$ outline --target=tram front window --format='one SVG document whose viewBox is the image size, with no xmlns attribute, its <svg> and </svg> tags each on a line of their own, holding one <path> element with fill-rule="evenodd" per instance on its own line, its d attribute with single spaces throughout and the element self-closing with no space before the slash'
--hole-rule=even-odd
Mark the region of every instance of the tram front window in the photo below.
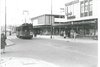
<svg viewBox="0 0 100 67">
<path fill-rule="evenodd" d="M 27 26 L 25 26 L 21 29 L 26 32 L 27 31 L 29 31 L 29 27 Z"/>
</svg>

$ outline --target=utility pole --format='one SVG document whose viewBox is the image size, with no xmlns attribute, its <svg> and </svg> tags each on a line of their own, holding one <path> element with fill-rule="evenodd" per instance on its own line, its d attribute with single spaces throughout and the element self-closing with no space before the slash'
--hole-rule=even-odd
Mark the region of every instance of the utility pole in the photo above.
<svg viewBox="0 0 100 67">
<path fill-rule="evenodd" d="M 6 26 L 7 17 L 6 6 L 6 0 L 5 1 L 5 36 L 7 39 L 6 29 L 7 24 Z"/>
<path fill-rule="evenodd" d="M 52 38 L 53 31 L 52 26 L 52 0 L 51 1 L 51 40 Z"/>
<path fill-rule="evenodd" d="M 29 13 L 27 10 L 24 10 L 23 13 L 25 20 L 25 24 L 27 21 L 27 19 L 26 19 Z"/>
</svg>

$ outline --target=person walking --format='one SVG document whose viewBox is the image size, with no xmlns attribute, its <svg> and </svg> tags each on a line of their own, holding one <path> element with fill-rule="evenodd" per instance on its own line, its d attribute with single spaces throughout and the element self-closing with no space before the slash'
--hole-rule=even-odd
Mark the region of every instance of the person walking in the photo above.
<svg viewBox="0 0 100 67">
<path fill-rule="evenodd" d="M 65 30 L 63 34 L 65 40 L 66 37 L 66 33 Z"/>
<path fill-rule="evenodd" d="M 67 34 L 68 34 L 68 38 L 70 38 L 70 31 L 68 31 Z"/>
<path fill-rule="evenodd" d="M 37 35 L 37 31 L 34 31 L 34 37 L 38 36 Z"/>
<path fill-rule="evenodd" d="M 75 30 L 73 34 L 74 39 L 76 39 L 77 32 L 76 34 Z"/>
<path fill-rule="evenodd" d="M 4 53 L 5 53 L 5 49 L 6 43 L 6 38 L 3 32 L 1 35 L 1 54 Z"/>
</svg>

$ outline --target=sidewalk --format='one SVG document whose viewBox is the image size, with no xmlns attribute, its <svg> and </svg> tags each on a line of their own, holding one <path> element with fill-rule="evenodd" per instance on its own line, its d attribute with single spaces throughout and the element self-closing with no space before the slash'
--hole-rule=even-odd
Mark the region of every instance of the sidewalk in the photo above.
<svg viewBox="0 0 100 67">
<path fill-rule="evenodd" d="M 14 45 L 14 41 L 13 43 L 12 41 L 8 39 L 6 40 L 7 46 L 7 47 L 10 46 Z"/>
<path fill-rule="evenodd" d="M 7 36 L 6 42 L 7 44 L 7 46 L 11 46 L 15 44 L 11 39 L 15 39 L 16 38 L 15 35 L 11 35 L 13 36 Z"/>
<path fill-rule="evenodd" d="M 65 41 L 69 42 L 73 42 L 84 43 L 98 43 L 98 40 L 87 39 L 83 39 L 75 38 L 77 39 L 69 38 L 65 38 L 65 39 L 61 36 L 57 36 L 53 35 L 52 38 L 53 39 Z M 39 35 L 36 37 L 40 38 L 44 38 L 51 39 L 50 36 L 51 35 Z"/>
<path fill-rule="evenodd" d="M 58 66 L 53 64 L 42 60 L 40 60 L 29 58 L 15 57 L 2 57 L 0 60 L 1 61 L 0 64 L 1 67 L 60 67 Z"/>
<path fill-rule="evenodd" d="M 10 37 L 8 34 L 7 39 L 11 39 L 9 40 L 13 39 L 16 39 L 16 37 L 17 39 L 16 34 L 12 34 Z"/>
</svg>

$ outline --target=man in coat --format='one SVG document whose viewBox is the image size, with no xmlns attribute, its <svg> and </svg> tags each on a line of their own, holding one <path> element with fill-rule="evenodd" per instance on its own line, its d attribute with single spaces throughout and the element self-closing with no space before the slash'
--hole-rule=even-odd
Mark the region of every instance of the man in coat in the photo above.
<svg viewBox="0 0 100 67">
<path fill-rule="evenodd" d="M 1 35 L 1 48 L 2 52 L 0 53 L 5 53 L 5 49 L 6 43 L 6 38 L 3 32 Z"/>
</svg>

